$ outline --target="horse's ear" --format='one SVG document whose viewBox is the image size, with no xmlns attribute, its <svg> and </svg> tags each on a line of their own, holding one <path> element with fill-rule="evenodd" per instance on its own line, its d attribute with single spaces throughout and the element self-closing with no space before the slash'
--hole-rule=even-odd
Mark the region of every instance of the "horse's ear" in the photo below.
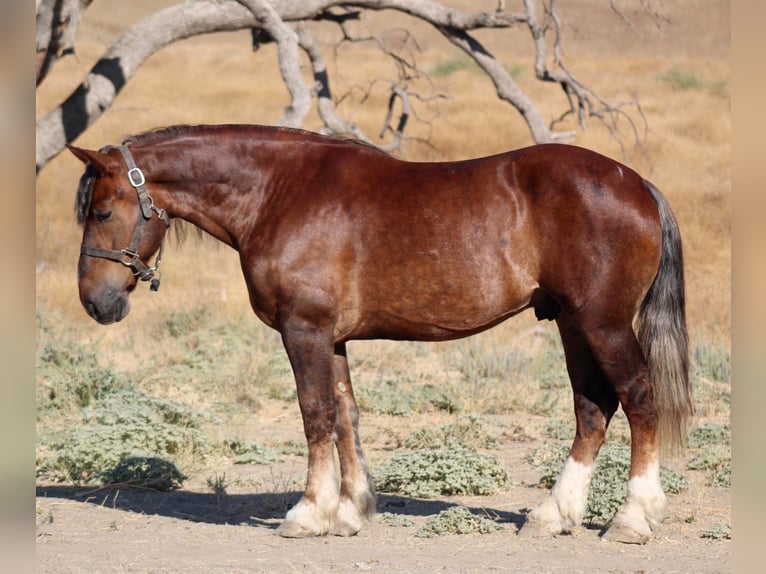
<svg viewBox="0 0 766 574">
<path fill-rule="evenodd" d="M 80 148 L 66 143 L 66 147 L 79 159 L 85 163 L 91 163 L 99 172 L 104 173 L 108 172 L 110 168 L 115 166 L 115 160 L 108 155 L 97 151 L 89 150 Z"/>
</svg>

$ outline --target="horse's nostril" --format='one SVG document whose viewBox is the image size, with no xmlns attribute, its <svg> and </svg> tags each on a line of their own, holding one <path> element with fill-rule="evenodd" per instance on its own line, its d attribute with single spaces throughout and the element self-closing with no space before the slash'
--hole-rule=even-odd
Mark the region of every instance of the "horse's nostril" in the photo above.
<svg viewBox="0 0 766 574">
<path fill-rule="evenodd" d="M 88 315 L 94 318 L 97 318 L 97 311 L 96 307 L 92 301 L 88 300 L 84 302 L 84 307 Z"/>
</svg>

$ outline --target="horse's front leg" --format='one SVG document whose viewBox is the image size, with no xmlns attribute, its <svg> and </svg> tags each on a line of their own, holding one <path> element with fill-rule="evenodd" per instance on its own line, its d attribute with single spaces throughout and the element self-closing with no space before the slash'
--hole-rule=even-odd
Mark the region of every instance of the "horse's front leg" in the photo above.
<svg viewBox="0 0 766 574">
<path fill-rule="evenodd" d="M 374 485 L 369 473 L 358 434 L 358 410 L 351 383 L 346 353 L 345 344 L 339 343 L 335 348 L 333 383 L 336 408 L 336 417 L 335 436 L 341 471 L 341 481 L 340 500 L 336 522 L 331 533 L 342 536 L 350 536 L 356 534 L 375 512 L 375 496 Z"/>
<path fill-rule="evenodd" d="M 296 380 L 298 396 L 308 447 L 308 465 L 307 482 L 303 498 L 288 512 L 277 533 L 285 537 L 303 537 L 324 535 L 331 531 L 334 526 L 339 503 L 339 489 L 333 453 L 333 437 L 336 421 L 336 410 L 333 386 L 333 344 L 331 330 L 303 320 L 289 320 L 282 327 L 282 337 Z"/>
</svg>

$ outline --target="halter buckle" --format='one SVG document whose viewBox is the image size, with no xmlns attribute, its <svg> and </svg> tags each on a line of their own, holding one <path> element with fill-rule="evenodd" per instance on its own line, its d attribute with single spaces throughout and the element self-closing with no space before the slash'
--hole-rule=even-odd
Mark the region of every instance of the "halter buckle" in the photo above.
<svg viewBox="0 0 766 574">
<path fill-rule="evenodd" d="M 128 248 L 120 249 L 120 254 L 124 257 L 126 256 L 130 258 L 130 260 L 126 260 L 123 258 L 119 259 L 120 263 L 127 267 L 136 267 L 136 263 L 141 261 L 140 260 L 138 253 Z"/>
<path fill-rule="evenodd" d="M 130 182 L 133 187 L 137 188 L 145 184 L 145 178 L 143 172 L 137 167 L 133 168 L 129 169 L 127 175 Z"/>
</svg>

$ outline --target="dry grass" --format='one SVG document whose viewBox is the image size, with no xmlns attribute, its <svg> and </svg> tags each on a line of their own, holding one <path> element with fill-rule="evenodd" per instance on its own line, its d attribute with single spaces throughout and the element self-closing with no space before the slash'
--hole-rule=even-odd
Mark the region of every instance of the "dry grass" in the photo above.
<svg viewBox="0 0 766 574">
<path fill-rule="evenodd" d="M 666 2 L 674 26 L 661 33 L 644 23 L 635 38 L 607 11 L 610 42 L 624 38 L 624 42 L 604 51 L 604 24 L 590 22 L 577 11 L 563 15 L 573 20 L 566 57 L 581 79 L 602 93 L 621 99 L 634 96 L 639 99 L 651 129 L 643 157 L 633 164 L 668 196 L 677 214 L 685 242 L 690 332 L 730 348 L 731 138 L 728 50 L 722 24 L 708 23 L 726 2 L 719 2 L 709 11 L 692 10 L 679 2 Z M 105 329 L 93 323 L 80 308 L 75 277 L 80 234 L 71 211 L 81 163 L 64 153 L 45 168 L 37 180 L 37 300 L 40 313 L 53 313 L 77 339 L 97 344 L 119 364 L 152 345 L 152 329 L 169 311 L 207 305 L 216 316 L 251 315 L 236 253 L 208 241 L 168 247 L 163 264 L 163 288 L 155 295 L 140 287 L 132 296 L 133 309 L 128 320 Z M 248 32 L 192 39 L 170 47 L 152 57 L 119 96 L 114 105 L 76 144 L 95 148 L 119 141 L 123 135 L 174 123 L 274 122 L 287 101 L 285 88 L 278 79 L 273 46 L 252 54 Z M 469 158 L 530 144 L 527 128 L 508 105 L 498 101 L 492 84 L 474 68 L 466 67 L 435 79 L 435 89 L 451 94 L 430 111 L 434 118 L 428 128 L 412 125 L 414 135 L 430 135 L 433 148 L 412 142 L 401 155 L 414 160 Z M 68 56 L 38 92 L 37 109 L 39 116 L 67 95 L 100 54 L 145 8 L 175 2 L 158 2 L 98 2 L 89 9 L 78 40 L 79 61 Z M 479 35 L 509 68 L 522 67 L 516 79 L 549 115 L 564 105 L 558 87 L 539 84 L 533 77 L 525 30 L 504 38 L 498 31 Z M 335 90 L 381 76 L 383 64 L 370 47 L 343 51 L 339 58 L 348 63 Z M 421 66 L 426 70 L 457 56 L 457 52 L 435 32 L 429 31 L 419 38 Z M 588 130 L 579 134 L 576 143 L 619 158 L 619 146 L 592 120 Z M 534 318 L 524 317 L 497 328 L 486 338 L 504 345 L 534 324 Z M 684 90 L 662 78 L 671 68 L 693 74 L 705 85 Z M 354 119 L 370 133 L 378 132 L 383 113 L 359 109 Z M 705 28 L 710 44 L 700 57 L 692 54 L 699 28 L 693 19 Z M 374 25 L 389 25 L 395 16 L 376 13 Z M 111 16 L 117 4 L 128 13 L 118 21 Z M 317 119 L 312 115 L 305 127 L 317 128 Z M 386 85 L 371 100 L 383 101 Z M 595 0 L 584 0 L 578 4 L 596 5 Z"/>
</svg>

